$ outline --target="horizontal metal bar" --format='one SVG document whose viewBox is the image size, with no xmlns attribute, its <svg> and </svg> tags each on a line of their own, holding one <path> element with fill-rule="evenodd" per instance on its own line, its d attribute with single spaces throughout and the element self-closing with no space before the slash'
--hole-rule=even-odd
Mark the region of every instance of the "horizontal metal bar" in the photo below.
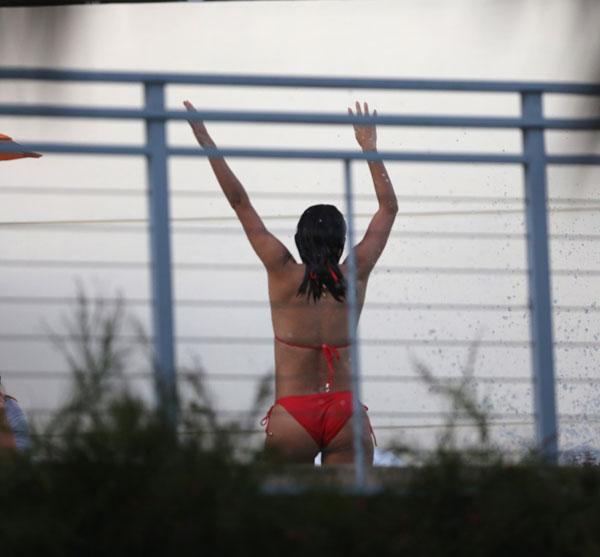
<svg viewBox="0 0 600 557">
<path fill-rule="evenodd" d="M 345 151 L 341 150 L 295 149 L 230 148 L 212 149 L 204 149 L 177 147 L 171 147 L 168 151 L 169 155 L 178 156 L 224 157 L 259 158 L 277 158 L 327 160 L 358 160 L 375 161 L 379 160 L 421 162 L 476 163 L 505 164 L 520 164 L 526 162 L 522 154 L 508 154 L 454 153 L 400 152 L 381 151 L 375 152 Z M 34 147 L 35 151 L 41 150 Z"/>
<path fill-rule="evenodd" d="M 146 146 L 127 145 L 95 144 L 61 143 L 27 143 L 27 145 L 4 145 L 0 141 L 0 152 L 21 152 L 25 149 L 29 151 L 36 151 L 44 153 L 69 154 L 119 155 L 146 155 L 150 152 Z"/>
<path fill-rule="evenodd" d="M 527 161 L 522 154 L 438 153 L 416 152 L 392 152 L 386 151 L 372 152 L 302 149 L 244 148 L 203 149 L 180 147 L 167 148 L 167 154 L 173 156 L 248 158 L 272 158 L 326 160 L 372 160 L 416 162 L 503 164 L 522 164 Z M 45 153 L 70 154 L 127 155 L 148 155 L 148 148 L 143 146 L 61 143 L 29 143 L 25 146 L 0 145 L 0 152 L 21 152 L 25 149 Z M 546 157 L 547 164 L 574 165 L 600 165 L 600 155 L 550 155 Z"/>
<path fill-rule="evenodd" d="M 201 157 L 268 158 L 327 160 L 379 160 L 425 162 L 485 163 L 500 164 L 518 164 L 526 161 L 522 155 L 488 154 L 400 152 L 371 152 L 304 149 L 244 148 L 201 149 L 197 148 L 172 147 L 167 150 L 167 155 Z M 114 145 L 92 145 L 57 143 L 27 143 L 26 149 L 44 153 L 97 154 L 132 155 L 145 155 L 149 152 L 146 147 L 138 146 Z M 23 148 L 0 144 L 0 152 L 22 152 Z"/>
<path fill-rule="evenodd" d="M 600 155 L 576 155 L 546 155 L 545 160 L 546 164 L 557 165 L 600 165 Z"/>
<path fill-rule="evenodd" d="M 528 129 L 585 130 L 600 129 L 600 118 L 546 118 L 528 119 L 520 117 L 411 115 L 388 115 L 364 116 L 330 113 L 221 110 L 207 110 L 201 109 L 192 114 L 194 119 L 212 122 L 288 123 L 299 124 L 329 124 L 346 125 L 370 123 L 387 126 L 473 128 Z M 188 121 L 191 113 L 186 110 L 169 110 L 159 111 L 140 108 L 103 108 L 56 105 L 0 104 L 0 114 L 11 116 L 33 116 L 75 118 L 175 120 Z"/>
<path fill-rule="evenodd" d="M 301 76 L 230 74 L 198 74 L 98 71 L 91 72 L 86 70 L 56 70 L 41 68 L 4 67 L 0 69 L 0 79 L 18 79 L 64 81 L 127 83 L 152 83 L 202 85 L 219 85 L 257 87 L 286 87 L 362 89 L 372 89 L 438 91 L 477 92 L 501 92 L 505 93 L 529 91 L 586 95 L 600 95 L 600 84 L 589 84 L 562 82 L 532 82 L 508 81 L 403 79 Z"/>
<path fill-rule="evenodd" d="M 405 152 L 372 152 L 296 149 L 239 148 L 206 149 L 173 147 L 167 150 L 167 154 L 173 156 L 187 156 L 206 158 L 211 157 L 297 159 L 328 160 L 373 160 L 415 162 L 505 164 L 521 164 L 525 162 L 524 155 L 514 154 L 441 153 Z M 21 152 L 25 149 L 44 153 L 67 154 L 130 155 L 147 155 L 148 149 L 143 146 L 60 143 L 29 143 L 25 146 L 19 147 L 0 144 L 0 152 Z M 547 164 L 566 165 L 600 165 L 600 156 L 592 155 L 551 155 L 546 157 Z"/>
</svg>

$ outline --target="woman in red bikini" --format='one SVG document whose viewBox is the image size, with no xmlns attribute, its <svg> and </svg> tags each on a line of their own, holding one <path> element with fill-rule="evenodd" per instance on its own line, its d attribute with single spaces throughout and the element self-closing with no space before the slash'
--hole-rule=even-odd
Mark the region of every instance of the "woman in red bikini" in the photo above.
<svg viewBox="0 0 600 557">
<path fill-rule="evenodd" d="M 211 157 L 209 161 L 223 192 L 236 213 L 253 248 L 267 270 L 269 295 L 275 340 L 276 401 L 265 418 L 267 432 L 266 447 L 280 453 L 288 462 L 311 463 L 320 451 L 323 464 L 353 463 L 353 442 L 351 379 L 348 342 L 348 318 L 346 301 L 346 262 L 340 263 L 347 229 L 343 216 L 333 205 L 318 205 L 309 207 L 300 218 L 295 237 L 301 260 L 297 262 L 285 246 L 268 231 L 250 201 L 248 195 L 223 158 Z M 397 200 L 384 164 L 380 161 L 368 161 L 379 206 L 363 238 L 354 248 L 357 266 L 357 292 L 359 311 L 363 304 L 369 276 L 385 246 L 397 212 Z M 372 125 L 354 125 L 355 137 L 363 151 L 376 151 L 376 128 Z M 198 143 L 203 147 L 216 147 L 202 122 L 191 118 L 190 124 Z M 360 419 L 364 422 L 363 439 L 368 461 L 372 463 L 373 453 L 370 424 L 365 409 Z M 370 116 L 367 102 L 363 106 L 356 102 L 356 116 Z M 188 100 L 183 104 L 192 113 L 196 110 Z"/>
</svg>

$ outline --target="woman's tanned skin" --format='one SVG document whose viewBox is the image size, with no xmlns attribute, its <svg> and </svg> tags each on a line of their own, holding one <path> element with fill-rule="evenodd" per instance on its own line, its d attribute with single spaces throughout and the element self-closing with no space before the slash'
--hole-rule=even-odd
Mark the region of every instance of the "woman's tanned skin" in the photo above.
<svg viewBox="0 0 600 557">
<path fill-rule="evenodd" d="M 348 317 L 347 304 L 338 302 L 326 294 L 315 303 L 304 296 L 296 296 L 305 273 L 305 265 L 296 261 L 285 245 L 269 232 L 251 203 L 246 191 L 222 157 L 210 157 L 209 162 L 225 196 L 236 213 L 252 247 L 267 270 L 269 296 L 274 333 L 278 337 L 295 344 L 318 345 L 325 343 L 338 346 L 348 344 Z M 368 161 L 379 206 L 363 238 L 354 248 L 357 267 L 357 291 L 359 312 L 362 308 L 369 276 L 385 246 L 398 210 L 397 199 L 383 161 Z M 320 351 L 297 348 L 275 341 L 275 400 L 285 396 L 314 394 L 323 390 L 327 374 L 327 365 Z M 266 446 L 280 452 L 288 461 L 312 463 L 319 449 L 312 437 L 281 405 L 275 405 L 271 415 Z M 322 464 L 353 463 L 352 424 L 351 418 L 322 453 Z M 340 360 L 335 362 L 335 391 L 351 391 L 349 348 L 339 348 Z M 354 125 L 356 140 L 362 150 L 375 152 L 377 148 L 376 126 L 366 125 Z M 183 104 L 191 114 L 190 125 L 201 147 L 216 147 L 203 122 L 192 118 L 196 108 L 188 101 Z M 371 462 L 374 448 L 369 435 L 368 421 L 364 413 L 364 442 Z M 354 111 L 348 107 L 349 115 L 369 116 L 369 107 L 356 102 Z M 339 266 L 346 277 L 347 259 Z"/>
</svg>

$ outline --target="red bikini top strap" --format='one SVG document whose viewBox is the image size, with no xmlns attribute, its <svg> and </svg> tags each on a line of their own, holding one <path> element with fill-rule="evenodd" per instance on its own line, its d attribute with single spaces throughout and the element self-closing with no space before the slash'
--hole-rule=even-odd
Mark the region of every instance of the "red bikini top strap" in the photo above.
<svg viewBox="0 0 600 557">
<path fill-rule="evenodd" d="M 327 346 L 333 349 L 346 348 L 350 346 L 350 343 L 336 346 L 334 345 L 320 344 L 322 345 L 314 345 L 298 344 L 287 341 L 277 336 L 273 337 L 278 341 L 289 346 L 300 348 L 310 349 L 317 350 L 322 350 L 323 346 Z"/>
<path fill-rule="evenodd" d="M 321 345 L 304 345 L 292 343 L 284 340 L 275 335 L 275 339 L 280 342 L 289 346 L 300 348 L 316 350 L 321 350 L 326 361 L 328 369 L 328 377 L 326 385 L 326 389 L 329 390 L 333 388 L 334 384 L 334 377 L 335 373 L 334 360 L 339 360 L 340 358 L 338 348 L 344 348 L 351 345 L 347 344 L 338 346 L 331 345 L 324 343 Z"/>
<path fill-rule="evenodd" d="M 275 335 L 275 339 L 280 342 L 287 345 L 292 347 L 310 349 L 317 350 L 321 350 L 321 346 L 319 345 L 309 345 L 297 344 L 290 342 L 287 341 Z"/>
</svg>

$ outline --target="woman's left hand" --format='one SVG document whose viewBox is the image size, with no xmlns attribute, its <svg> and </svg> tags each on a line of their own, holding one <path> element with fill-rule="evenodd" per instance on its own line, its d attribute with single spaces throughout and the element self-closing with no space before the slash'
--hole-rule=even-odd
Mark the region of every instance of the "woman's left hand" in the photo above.
<svg viewBox="0 0 600 557">
<path fill-rule="evenodd" d="M 353 124 L 356 140 L 363 151 L 371 150 L 372 151 L 376 150 L 377 135 L 375 125 L 371 124 L 362 125 L 358 124 Z M 362 110 L 360 103 L 355 101 L 356 116 L 370 116 L 368 103 L 365 102 Z M 349 115 L 353 116 L 355 115 L 351 108 L 348 106 L 348 111 Z M 378 111 L 374 110 L 371 116 L 376 116 Z"/>
</svg>

